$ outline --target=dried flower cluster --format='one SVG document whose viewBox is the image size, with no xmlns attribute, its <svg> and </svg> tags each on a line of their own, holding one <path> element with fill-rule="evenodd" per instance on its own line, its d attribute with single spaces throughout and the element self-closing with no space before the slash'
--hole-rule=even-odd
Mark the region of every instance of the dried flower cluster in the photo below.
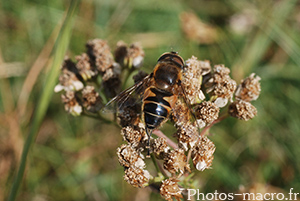
<svg viewBox="0 0 300 201">
<path fill-rule="evenodd" d="M 236 100 L 232 103 L 229 106 L 229 107 L 228 111 L 230 115 L 239 119 L 247 121 L 248 120 L 253 118 L 257 113 L 257 112 L 256 108 L 249 102 L 257 99 L 261 91 L 260 82 L 259 82 L 261 78 L 253 73 L 249 76 L 249 77 L 245 78 L 237 88 L 235 95 Z"/>
<path fill-rule="evenodd" d="M 121 135 L 126 143 L 121 145 L 117 150 L 118 161 L 124 168 L 124 180 L 133 186 L 139 188 L 160 183 L 160 193 L 166 200 L 170 200 L 183 198 L 182 190 L 189 187 L 185 181 L 190 172 L 197 170 L 202 171 L 211 168 L 215 150 L 215 145 L 207 136 L 209 128 L 229 115 L 244 120 L 252 119 L 257 113 L 256 109 L 250 102 L 258 98 L 260 91 L 260 78 L 252 74 L 238 85 L 230 76 L 230 69 L 222 65 L 215 65 L 212 69 L 209 61 L 201 61 L 193 56 L 186 60 L 186 66 L 182 73 L 182 85 L 184 92 L 179 97 L 171 113 L 170 118 L 176 129 L 175 133 L 166 135 L 159 130 L 155 130 L 150 138 L 146 133 L 144 124 L 142 120 L 140 97 L 128 97 L 122 103 L 122 107 L 118 109 L 116 119 L 121 126 Z M 129 46 L 123 42 L 118 42 L 113 56 L 105 40 L 96 39 L 87 42 L 87 52 L 75 58 L 77 62 L 73 63 L 70 59 L 66 59 L 62 67 L 62 73 L 55 91 L 65 90 L 62 98 L 66 111 L 74 115 L 94 113 L 102 120 L 103 115 L 99 112 L 103 105 L 103 98 L 107 100 L 118 93 L 122 83 L 120 76 L 125 71 L 131 72 L 143 65 L 144 52 L 139 44 L 133 44 Z M 145 161 L 145 155 L 149 149 L 158 174 L 151 174 L 147 169 Z M 147 74 L 141 71 L 133 78 L 135 83 L 139 83 Z M 150 149 L 147 145 L 149 139 Z M 101 83 L 99 81 L 101 76 Z"/>
<path fill-rule="evenodd" d="M 200 44 L 209 44 L 214 43 L 218 40 L 219 36 L 219 34 L 216 28 L 212 25 L 205 23 L 200 19 L 198 17 L 196 14 L 188 12 L 184 12 L 180 14 L 181 24 L 181 28 L 185 35 L 187 39 L 189 39 L 199 43 Z"/>
<path fill-rule="evenodd" d="M 138 68 L 143 64 L 144 52 L 139 44 L 133 44 L 128 47 L 125 43 L 119 42 L 116 48 L 115 55 L 112 54 L 109 46 L 105 40 L 98 39 L 88 40 L 86 47 L 86 52 L 75 57 L 76 63 L 67 57 L 64 61 L 61 70 L 61 74 L 59 78 L 59 83 L 54 90 L 56 92 L 64 91 L 66 93 L 62 95 L 62 100 L 65 105 L 65 110 L 69 113 L 75 116 L 81 115 L 83 113 L 99 116 L 99 112 L 103 106 L 103 101 L 100 95 L 104 96 L 107 98 L 112 98 L 120 92 L 121 82 L 120 76 L 122 71 L 128 68 Z M 126 51 L 120 53 L 120 43 Z M 98 90 L 100 85 L 102 86 L 102 90 Z M 98 83 L 100 79 L 102 83 Z"/>
</svg>

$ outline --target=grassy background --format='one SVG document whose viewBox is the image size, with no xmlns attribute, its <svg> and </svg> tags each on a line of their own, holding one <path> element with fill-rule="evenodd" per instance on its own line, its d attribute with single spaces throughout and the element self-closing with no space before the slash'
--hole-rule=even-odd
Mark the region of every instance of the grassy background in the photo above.
<svg viewBox="0 0 300 201">
<path fill-rule="evenodd" d="M 229 118 L 212 128 L 211 132 L 216 148 L 213 169 L 198 173 L 199 189 L 203 192 L 255 192 L 264 190 L 268 192 L 288 192 L 291 187 L 296 192 L 300 192 L 300 119 L 299 115 L 300 97 L 300 36 L 300 3 L 295 0 L 234 1 L 230 0 L 189 0 L 185 1 L 157 0 L 140 1 L 112 0 L 88 1 L 80 2 L 74 15 L 66 14 L 71 2 L 55 0 L 49 1 L 17 0 L 7 1 L 1 0 L 0 5 L 0 168 L 0 201 L 8 197 L 12 188 L 12 184 L 20 166 L 22 148 L 29 135 L 36 141 L 29 144 L 25 172 L 16 200 L 155 200 L 161 197 L 149 189 L 135 189 L 123 181 L 123 170 L 116 157 L 116 149 L 122 142 L 118 128 L 86 117 L 73 117 L 65 113 L 59 95 L 47 89 L 56 81 L 59 58 L 63 58 L 66 48 L 68 55 L 72 57 L 85 51 L 85 43 L 88 39 L 97 38 L 107 39 L 113 50 L 117 41 L 122 40 L 128 43 L 140 41 L 146 53 L 144 70 L 150 72 L 160 54 L 167 51 L 176 50 L 186 59 L 195 54 L 200 60 L 208 59 L 214 64 L 222 63 L 231 68 L 233 78 L 238 81 L 252 72 L 256 73 L 261 77 L 262 92 L 258 100 L 254 102 L 259 115 L 248 123 Z M 216 40 L 208 44 L 186 37 L 181 28 L 180 16 L 182 12 L 193 12 L 204 22 L 213 26 L 218 35 Z M 67 20 L 68 29 L 61 28 L 66 15 L 73 18 L 74 28 L 69 27 L 73 24 Z M 246 22 L 245 29 L 238 32 L 234 27 L 244 27 L 242 19 Z M 38 134 L 31 130 L 35 125 L 38 130 Z"/>
</svg>

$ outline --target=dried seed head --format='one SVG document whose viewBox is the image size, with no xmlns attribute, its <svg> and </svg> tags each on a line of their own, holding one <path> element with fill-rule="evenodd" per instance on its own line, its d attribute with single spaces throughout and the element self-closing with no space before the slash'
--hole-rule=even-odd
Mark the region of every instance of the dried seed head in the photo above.
<svg viewBox="0 0 300 201">
<path fill-rule="evenodd" d="M 177 150 L 172 150 L 168 153 L 164 159 L 164 168 L 170 172 L 171 173 L 175 173 L 179 172 L 182 174 L 186 171 L 190 171 L 190 168 L 188 162 L 187 164 L 187 159 L 183 149 L 175 149 Z"/>
<path fill-rule="evenodd" d="M 96 69 L 91 65 L 91 62 L 89 56 L 85 53 L 81 54 L 83 55 L 79 55 L 74 58 L 77 60 L 76 68 L 77 67 L 79 73 L 83 79 L 83 80 L 87 80 L 90 79 L 98 73 Z"/>
<path fill-rule="evenodd" d="M 144 143 L 147 139 L 148 138 L 143 125 L 142 123 L 137 124 L 139 125 L 134 126 L 134 125 L 123 127 L 121 131 L 121 135 L 122 135 L 124 140 L 128 142 L 132 147 L 136 147 L 142 143 Z"/>
<path fill-rule="evenodd" d="M 249 102 L 257 99 L 259 96 L 261 89 L 260 82 L 258 82 L 262 79 L 258 76 L 255 76 L 255 73 L 252 73 L 251 75 L 243 80 L 241 84 L 239 84 L 235 93 L 235 98 Z"/>
<path fill-rule="evenodd" d="M 122 65 L 120 66 L 131 68 L 131 67 L 136 68 L 138 68 L 142 66 L 144 58 L 144 52 L 142 48 L 138 43 L 135 43 L 131 44 L 128 48 L 128 45 L 122 41 L 120 41 L 117 43 L 117 47 L 115 51 L 115 58 L 118 63 Z"/>
<path fill-rule="evenodd" d="M 106 69 L 102 78 L 102 84 L 106 95 L 111 98 L 117 95 L 120 89 L 121 85 L 121 81 L 120 77 L 121 71 L 119 64 L 115 63 L 110 67 L 111 68 Z"/>
<path fill-rule="evenodd" d="M 229 98 L 231 101 L 234 92 L 236 88 L 236 82 L 232 79 L 231 79 L 229 75 L 230 71 L 229 68 L 228 68 L 223 65 L 215 65 L 214 67 L 214 71 L 212 75 L 212 78 L 206 83 L 207 93 L 211 93 L 212 96 L 215 97 L 215 103 L 216 103 L 218 107 L 224 107 L 227 103 Z"/>
<path fill-rule="evenodd" d="M 216 28 L 209 24 L 207 24 L 202 21 L 193 13 L 192 13 L 185 12 L 180 15 L 181 22 L 181 26 L 184 33 L 188 39 L 193 40 L 199 43 L 200 44 L 210 44 L 215 42 L 218 38 L 218 33 Z"/>
<path fill-rule="evenodd" d="M 214 80 L 215 85 L 213 93 L 215 95 L 218 97 L 226 98 L 227 99 L 231 99 L 236 88 L 236 82 L 232 79 L 230 78 L 229 74 L 230 70 L 223 65 L 221 66 L 217 66 L 215 67 Z M 228 75 L 227 73 L 228 71 Z"/>
<path fill-rule="evenodd" d="M 209 61 L 200 61 L 194 56 L 191 57 L 191 58 L 186 61 L 186 68 L 183 74 L 184 80 L 183 78 L 182 84 L 184 88 L 188 100 L 189 100 L 190 104 L 194 104 L 201 101 L 202 100 L 206 98 L 201 90 L 202 76 L 202 75 L 208 73 L 206 72 L 210 70 L 210 65 Z"/>
<path fill-rule="evenodd" d="M 219 114 L 219 110 L 220 110 L 218 106 L 214 103 L 210 101 L 203 101 L 194 108 L 195 112 L 196 118 L 202 120 L 205 124 L 209 124 L 211 123 L 218 118 Z"/>
<path fill-rule="evenodd" d="M 175 178 L 170 178 L 163 181 L 162 180 L 162 184 L 160 188 L 160 193 L 163 198 L 169 201 L 173 201 L 173 197 L 174 198 L 178 201 L 180 201 L 180 198 L 183 198 L 182 193 L 181 195 L 182 191 L 176 182 L 180 181 Z"/>
<path fill-rule="evenodd" d="M 66 92 L 65 96 L 63 93 L 61 96 L 63 104 L 64 102 L 65 111 L 66 111 L 74 116 L 79 116 L 82 112 L 82 108 L 80 104 L 78 102 L 74 91 L 66 91 Z"/>
<path fill-rule="evenodd" d="M 80 81 L 76 75 L 78 73 L 77 69 L 75 65 L 70 59 L 66 58 L 63 63 L 61 70 L 62 71 L 60 76 L 59 79 L 59 84 L 55 86 L 54 91 L 56 92 L 60 92 L 61 90 L 68 91 L 76 91 L 81 90 L 84 86 L 82 82 Z"/>
<path fill-rule="evenodd" d="M 162 159 L 163 159 L 165 155 L 170 149 L 167 143 L 167 140 L 164 138 L 161 137 L 157 138 L 152 141 L 152 145 L 151 147 L 153 148 L 153 152 L 154 152 L 157 158 Z"/>
<path fill-rule="evenodd" d="M 188 122 L 178 127 L 177 126 L 177 131 L 174 135 L 174 137 L 176 137 L 179 144 L 179 147 L 187 151 L 189 147 L 190 148 L 194 146 L 198 139 L 199 133 L 197 126 L 196 127 L 195 123 Z"/>
<path fill-rule="evenodd" d="M 210 141 L 206 136 L 202 136 L 192 150 L 192 157 L 193 163 L 196 169 L 200 171 L 202 171 L 208 168 L 210 168 L 211 165 L 214 157 L 213 154 L 215 150 L 215 146 L 212 141 Z"/>
<path fill-rule="evenodd" d="M 95 112 L 99 111 L 102 107 L 103 106 L 102 101 L 98 93 L 97 91 L 96 93 L 94 86 L 86 86 L 82 91 L 82 95 L 83 105 L 87 110 L 91 112 Z"/>
<path fill-rule="evenodd" d="M 122 144 L 117 150 L 118 159 L 120 164 L 125 167 L 130 167 L 134 166 L 140 168 L 144 168 L 145 166 L 145 164 L 141 155 L 130 145 Z"/>
<path fill-rule="evenodd" d="M 249 102 L 248 102 L 241 100 L 237 100 L 235 101 L 229 105 L 228 112 L 230 115 L 239 119 L 247 121 L 250 119 L 254 118 L 256 116 L 257 112 L 256 108 Z"/>
<path fill-rule="evenodd" d="M 113 56 L 110 51 L 110 48 L 105 40 L 97 39 L 92 39 L 94 40 L 89 40 L 86 45 L 87 49 L 87 52 L 99 72 L 103 73 L 109 68 L 113 65 L 114 61 Z"/>
<path fill-rule="evenodd" d="M 125 169 L 125 171 L 124 180 L 130 184 L 135 187 L 142 188 L 146 186 L 147 186 L 148 182 L 151 177 L 150 173 L 146 170 L 144 170 L 141 168 L 133 166 L 130 167 Z"/>
</svg>

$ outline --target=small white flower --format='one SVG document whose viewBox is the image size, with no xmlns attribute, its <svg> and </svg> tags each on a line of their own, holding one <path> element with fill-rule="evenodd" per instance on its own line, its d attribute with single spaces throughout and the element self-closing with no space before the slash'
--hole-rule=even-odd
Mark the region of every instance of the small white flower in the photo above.
<svg viewBox="0 0 300 201">
<path fill-rule="evenodd" d="M 227 105 L 228 101 L 228 99 L 226 98 L 219 97 L 213 102 L 220 108 L 225 107 Z"/>
<path fill-rule="evenodd" d="M 74 116 L 79 116 L 82 112 L 82 107 L 78 104 L 76 104 L 76 105 L 70 108 L 70 114 L 72 114 Z"/>
<path fill-rule="evenodd" d="M 209 168 L 206 163 L 205 161 L 199 161 L 196 165 L 196 169 L 200 171 L 204 171 L 204 170 Z"/>
</svg>

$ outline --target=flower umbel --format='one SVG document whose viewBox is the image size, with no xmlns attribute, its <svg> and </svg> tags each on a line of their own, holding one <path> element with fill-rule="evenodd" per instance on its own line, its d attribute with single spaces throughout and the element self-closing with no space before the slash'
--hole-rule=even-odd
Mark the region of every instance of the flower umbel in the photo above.
<svg viewBox="0 0 300 201">
<path fill-rule="evenodd" d="M 173 62 L 183 70 L 178 73 L 178 79 L 174 85 L 166 87 L 174 87 L 170 92 L 156 87 L 156 77 L 141 71 L 132 77 L 135 85 L 125 91 L 120 92 L 136 69 L 142 67 L 145 54 L 140 44 L 134 43 L 128 45 L 121 41 L 117 43 L 116 48 L 112 53 L 107 41 L 100 39 L 88 40 L 86 45 L 87 51 L 75 57 L 75 62 L 68 58 L 63 61 L 59 83 L 55 88 L 55 92 L 63 91 L 61 98 L 67 112 L 75 116 L 83 115 L 99 119 L 100 121 L 119 124 L 124 142 L 117 150 L 118 161 L 124 169 L 124 180 L 130 185 L 140 188 L 150 186 L 159 190 L 162 197 L 167 200 L 179 200 L 183 198 L 182 191 L 188 188 L 192 188 L 192 172 L 201 171 L 212 168 L 214 153 L 216 148 L 213 142 L 208 138 L 211 134 L 209 129 L 217 123 L 230 116 L 246 121 L 256 116 L 257 110 L 250 102 L 258 98 L 261 90 L 260 77 L 252 73 L 237 86 L 236 81 L 230 77 L 230 69 L 222 64 L 216 65 L 211 70 L 211 64 L 206 59 L 202 61 L 193 56 L 184 62 L 178 54 L 173 52 L 164 54 L 162 59 L 167 58 L 165 62 Z M 152 135 L 149 134 L 149 125 L 144 122 L 146 112 L 151 113 L 154 124 L 159 118 L 166 117 L 162 122 L 169 120 L 174 124 L 173 132 L 169 133 L 160 131 L 158 126 L 151 130 Z M 154 165 L 150 165 L 145 156 L 149 150 Z M 145 99 L 149 104 L 149 108 L 155 112 L 145 110 Z M 170 54 L 177 54 L 173 57 L 169 57 Z M 156 172 L 148 169 L 155 168 Z M 108 111 L 112 115 L 105 115 Z M 113 97 L 112 101 L 108 101 Z"/>
</svg>

